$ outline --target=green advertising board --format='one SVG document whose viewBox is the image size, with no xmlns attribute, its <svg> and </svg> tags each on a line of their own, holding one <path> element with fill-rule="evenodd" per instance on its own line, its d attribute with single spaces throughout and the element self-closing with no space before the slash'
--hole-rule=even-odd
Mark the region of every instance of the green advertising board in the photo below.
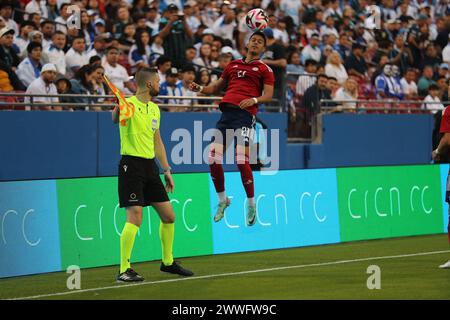
<svg viewBox="0 0 450 320">
<path fill-rule="evenodd" d="M 361 168 L 337 168 L 339 213 L 340 219 L 341 241 L 347 241 L 427 234 L 442 233 L 443 227 L 440 176 L 440 169 L 438 165 L 425 165 L 421 166 L 369 167 Z"/>
<path fill-rule="evenodd" d="M 120 258 L 120 236 L 125 220 L 125 210 L 118 207 L 117 177 L 110 178 L 99 178 L 58 180 L 57 184 L 62 267 L 65 268 L 70 265 L 77 265 L 81 267 L 90 267 L 119 264 Z M 212 234 L 209 207 L 209 187 L 207 174 L 174 175 L 175 191 L 170 197 L 176 216 L 174 250 L 174 257 L 203 255 L 212 254 Z M 132 262 L 155 260 L 161 258 L 161 248 L 159 236 L 159 228 L 160 220 L 153 208 L 144 208 L 143 221 L 135 242 L 132 257 Z"/>
</svg>

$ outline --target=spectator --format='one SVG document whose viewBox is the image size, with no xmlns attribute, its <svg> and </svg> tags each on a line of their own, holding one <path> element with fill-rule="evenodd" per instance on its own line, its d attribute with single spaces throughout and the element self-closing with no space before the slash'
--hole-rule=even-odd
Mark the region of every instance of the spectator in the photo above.
<svg viewBox="0 0 450 320">
<path fill-rule="evenodd" d="M 275 40 L 276 40 L 285 47 L 287 47 L 289 44 L 289 39 L 290 41 L 289 35 L 286 29 L 286 21 L 283 19 L 282 19 L 278 21 L 277 26 L 273 31 Z"/>
<path fill-rule="evenodd" d="M 218 79 L 229 63 L 233 60 L 231 54 L 223 53 L 221 53 L 218 60 L 218 67 L 212 71 L 211 76 L 212 81 L 214 81 Z"/>
<path fill-rule="evenodd" d="M 289 75 L 287 76 L 287 80 L 292 82 L 295 83 L 297 79 L 299 74 L 304 73 L 304 69 L 300 61 L 300 54 L 296 49 L 295 51 L 291 51 L 288 56 L 287 63 L 288 63 L 286 69 L 287 73 L 294 73 L 297 75 Z"/>
<path fill-rule="evenodd" d="M 332 96 L 333 100 L 336 95 L 338 89 L 341 88 L 341 85 L 340 85 L 335 77 L 328 77 L 327 86 L 327 88 L 330 92 L 331 98 Z"/>
<path fill-rule="evenodd" d="M 438 73 L 438 77 L 443 77 L 448 80 L 450 78 L 449 65 L 446 63 L 441 63 L 439 66 Z"/>
<path fill-rule="evenodd" d="M 201 42 L 195 44 L 194 47 L 197 51 L 198 55 L 199 53 L 200 47 L 204 44 L 211 44 L 212 46 L 214 39 L 214 32 L 212 29 L 208 29 L 208 28 L 203 30 L 201 38 Z"/>
<path fill-rule="evenodd" d="M 188 64 L 194 64 L 194 60 L 197 56 L 197 51 L 195 47 L 191 46 L 189 47 L 187 47 L 185 51 L 185 56 L 184 60 L 183 65 L 184 66 Z"/>
<path fill-rule="evenodd" d="M 166 73 L 171 69 L 172 65 L 170 58 L 166 56 L 160 56 L 156 61 L 156 65 L 160 79 L 160 83 L 164 83 L 166 80 Z"/>
<path fill-rule="evenodd" d="M 302 59 L 302 63 L 306 63 L 306 60 L 310 59 L 314 60 L 319 63 L 321 59 L 321 51 L 318 45 L 319 43 L 319 35 L 316 33 L 311 36 L 309 43 L 302 51 L 301 55 Z"/>
<path fill-rule="evenodd" d="M 337 49 L 336 49 L 339 53 L 343 61 L 346 61 L 347 59 L 351 54 L 351 44 L 348 36 L 344 34 L 342 34 L 339 38 L 339 42 L 337 45 Z"/>
<path fill-rule="evenodd" d="M 279 6 L 280 10 L 284 13 L 284 16 L 288 16 L 292 18 L 295 25 L 299 25 L 300 20 L 300 16 L 303 8 L 302 3 L 301 1 L 281 0 Z"/>
<path fill-rule="evenodd" d="M 71 89 L 70 93 L 79 95 L 79 97 L 75 97 L 71 98 L 71 102 L 74 103 L 87 105 L 96 101 L 97 100 L 88 97 L 95 94 L 95 90 L 94 85 L 95 81 L 94 67 L 87 64 L 83 66 L 75 73 L 75 77 L 70 80 L 71 84 Z M 72 108 L 79 111 L 84 110 L 88 111 L 90 107 L 86 106 L 76 106 Z"/>
<path fill-rule="evenodd" d="M 199 19 L 200 16 L 197 4 L 195 1 L 190 0 L 185 3 L 183 11 L 184 11 L 184 15 L 186 16 L 186 21 L 193 33 L 197 32 L 198 28 L 201 24 L 200 20 Z"/>
<path fill-rule="evenodd" d="M 393 77 L 392 64 L 386 64 L 383 69 L 383 71 L 375 80 L 375 84 L 377 92 L 377 99 L 400 99 L 403 97 L 401 93 L 396 87 Z"/>
<path fill-rule="evenodd" d="M 436 84 L 433 79 L 433 68 L 430 66 L 425 66 L 423 70 L 422 77 L 419 79 L 418 84 L 418 90 L 419 96 L 426 96 L 429 88 L 431 84 Z"/>
<path fill-rule="evenodd" d="M 105 70 L 105 74 L 112 83 L 122 92 L 126 94 L 131 93 L 135 91 L 135 87 L 130 80 L 128 73 L 124 67 L 118 64 L 119 58 L 119 51 L 117 47 L 111 47 L 107 48 L 106 58 L 104 62 L 103 61 L 103 66 Z"/>
<path fill-rule="evenodd" d="M 310 59 L 306 61 L 305 66 L 305 74 L 298 77 L 298 79 L 296 85 L 296 94 L 300 96 L 303 96 L 306 90 L 315 84 L 316 80 L 316 76 L 315 75 L 317 71 L 317 62 L 314 60 Z"/>
<path fill-rule="evenodd" d="M 167 9 L 162 19 L 161 17 L 159 36 L 164 40 L 164 49 L 165 53 L 171 60 L 174 65 L 179 66 L 183 63 L 184 56 L 186 47 L 190 46 L 192 41 L 193 35 L 192 31 L 188 25 L 185 16 L 178 15 L 178 8 L 175 4 L 170 4 Z"/>
<path fill-rule="evenodd" d="M 66 63 L 67 73 L 70 77 L 74 74 L 83 66 L 89 63 L 89 56 L 87 55 L 85 43 L 85 38 L 80 35 L 72 39 L 71 47 L 66 53 L 65 57 Z"/>
<path fill-rule="evenodd" d="M 266 50 L 261 60 L 270 67 L 273 71 L 275 78 L 275 82 L 279 85 L 274 87 L 274 91 L 273 98 L 277 99 L 281 99 L 282 89 L 287 62 L 285 48 L 281 45 L 275 41 L 272 29 L 265 29 L 263 33 L 267 36 Z"/>
<path fill-rule="evenodd" d="M 19 49 L 19 56 L 25 55 L 27 46 L 29 43 L 29 36 L 28 36 L 31 31 L 36 30 L 35 24 L 30 21 L 25 21 L 21 24 L 20 29 L 20 34 L 15 38 L 14 43 Z"/>
<path fill-rule="evenodd" d="M 236 18 L 235 9 L 230 6 L 223 6 L 224 14 L 215 21 L 212 27 L 214 34 L 219 36 L 224 39 L 234 40 L 233 36 L 235 27 L 237 26 L 235 19 Z"/>
<path fill-rule="evenodd" d="M 164 55 L 165 51 L 164 52 L 163 39 L 157 34 L 156 34 L 153 39 L 151 46 L 151 50 L 150 61 L 153 62 L 160 56 Z"/>
<path fill-rule="evenodd" d="M 55 0 L 47 0 L 46 6 L 47 10 L 47 21 L 52 21 L 53 23 L 58 16 L 59 16 L 59 12 L 57 2 L 59 1 Z"/>
<path fill-rule="evenodd" d="M 340 57 L 339 53 L 335 51 L 333 51 L 329 56 L 325 68 L 325 72 L 328 77 L 332 77 L 336 78 L 339 84 L 342 85 L 347 81 L 348 75 Z"/>
<path fill-rule="evenodd" d="M 136 42 L 130 49 L 129 53 L 128 60 L 132 68 L 132 73 L 134 74 L 138 68 L 143 67 L 149 67 L 150 61 L 151 48 L 149 44 L 150 42 L 150 36 L 148 32 L 144 30 L 145 31 L 139 31 L 136 35 Z"/>
<path fill-rule="evenodd" d="M 50 63 L 49 64 L 45 64 L 42 68 L 40 76 L 39 76 L 30 83 L 26 91 L 27 94 L 33 94 L 58 95 L 55 84 L 54 84 L 56 76 L 56 66 Z M 43 96 L 39 97 L 32 97 L 32 103 L 46 103 L 53 104 L 58 103 L 58 97 L 50 97 Z M 50 110 L 59 111 L 63 109 L 59 106 L 41 106 L 39 107 L 33 107 L 33 110 Z M 31 102 L 30 97 L 25 97 L 24 102 Z M 30 46 L 33 44 L 31 42 Z"/>
<path fill-rule="evenodd" d="M 94 20 L 94 24 L 95 34 L 100 35 L 100 34 L 104 34 L 106 31 L 106 24 L 104 20 L 100 18 L 98 18 Z M 133 36 L 134 38 L 134 35 Z"/>
<path fill-rule="evenodd" d="M 333 34 L 337 37 L 335 38 L 339 38 L 339 36 L 338 32 L 334 26 L 335 22 L 333 16 L 329 15 L 325 20 L 325 24 L 320 28 L 320 35 L 323 37 L 325 35 Z"/>
<path fill-rule="evenodd" d="M 193 62 L 196 66 L 199 70 L 200 68 L 201 67 L 212 68 L 211 53 L 211 45 L 207 43 L 204 43 L 200 48 L 200 53 L 199 57 L 195 58 Z"/>
<path fill-rule="evenodd" d="M 120 37 L 123 32 L 124 26 L 128 23 L 132 22 L 131 18 L 130 17 L 130 13 L 126 4 L 120 4 L 117 10 L 117 12 L 116 19 L 112 20 L 115 22 L 112 27 L 112 30 L 114 34 L 115 38 L 120 38 Z"/>
<path fill-rule="evenodd" d="M 61 31 L 56 31 L 53 35 L 51 44 L 46 48 L 44 49 L 42 57 L 43 63 L 49 63 L 51 62 L 55 64 L 57 72 L 62 75 L 66 75 L 66 57 L 64 52 L 64 48 L 66 44 L 66 35 Z"/>
<path fill-rule="evenodd" d="M 136 32 L 141 31 L 146 31 L 148 32 L 150 36 L 155 35 L 158 33 L 158 30 L 153 30 L 149 27 L 147 26 L 146 21 L 145 15 L 137 14 L 139 15 L 134 15 L 133 20 L 134 20 L 134 24 L 136 27 Z"/>
<path fill-rule="evenodd" d="M 448 40 L 447 44 L 443 50 L 442 53 L 442 58 L 443 62 L 450 64 L 450 32 L 448 35 Z"/>
<path fill-rule="evenodd" d="M 368 68 L 363 55 L 363 46 L 358 43 L 354 43 L 352 47 L 352 53 L 346 60 L 344 65 L 346 69 L 349 76 L 352 75 L 357 77 L 361 80 L 367 78 L 367 72 Z"/>
<path fill-rule="evenodd" d="M 440 57 L 438 57 L 436 49 L 433 44 L 429 44 L 426 48 L 424 56 L 422 60 L 422 69 L 426 66 L 431 66 L 433 69 L 433 71 L 437 71 L 438 68 L 441 63 L 441 61 Z"/>
<path fill-rule="evenodd" d="M 43 35 L 42 45 L 43 45 L 44 50 L 48 48 L 51 44 L 52 41 L 52 37 L 55 33 L 56 28 L 55 25 L 54 21 L 46 20 L 40 23 L 40 30 Z"/>
<path fill-rule="evenodd" d="M 147 26 L 153 30 L 153 32 L 157 32 L 159 31 L 160 21 L 160 16 L 157 9 L 153 3 L 149 8 L 147 14 L 146 12 L 146 17 L 147 21 L 146 22 Z"/>
<path fill-rule="evenodd" d="M 56 30 L 62 31 L 64 34 L 68 34 L 67 33 L 68 28 L 67 27 L 70 22 L 69 19 L 70 15 L 71 17 L 71 13 L 69 10 L 69 6 L 72 4 L 65 2 L 63 2 L 59 4 L 60 17 L 59 15 L 55 20 L 56 26 Z"/>
<path fill-rule="evenodd" d="M 416 78 L 416 74 L 415 70 L 410 68 L 406 71 L 405 75 L 401 80 L 401 82 L 402 90 L 405 95 L 405 99 L 408 100 L 413 100 L 418 98 L 418 90 L 416 82 L 415 83 Z"/>
<path fill-rule="evenodd" d="M 308 88 L 303 95 L 302 104 L 311 114 L 316 114 L 320 112 L 320 100 L 324 99 L 331 100 L 330 92 L 327 88 L 327 84 L 328 78 L 325 74 L 319 74 L 317 79 L 317 83 Z"/>
<path fill-rule="evenodd" d="M 61 77 L 60 78 L 56 80 L 55 84 L 57 89 L 58 94 L 62 95 L 69 94 L 70 94 L 71 90 L 71 83 L 67 78 Z M 71 98 L 67 97 L 59 97 L 59 102 L 62 103 L 70 103 L 72 102 Z M 67 106 L 63 106 L 63 110 L 73 111 L 73 108 Z"/>
<path fill-rule="evenodd" d="M 4 27 L 4 28 L 0 30 L 0 59 L 9 69 L 10 67 L 14 72 L 21 61 L 17 53 L 19 49 L 13 44 L 14 38 L 14 30 L 8 27 Z"/>
<path fill-rule="evenodd" d="M 0 60 L 0 92 L 23 91 L 27 89 L 20 80 L 17 76 L 15 72 L 7 65 L 5 64 L 3 60 Z"/>
<path fill-rule="evenodd" d="M 92 47 L 88 50 L 87 55 L 87 56 L 89 59 L 94 56 L 98 56 L 102 58 L 103 57 L 105 53 L 106 43 L 106 39 L 104 35 L 98 35 L 96 36 L 95 36 Z"/>
<path fill-rule="evenodd" d="M 6 27 L 7 27 L 13 30 L 15 34 L 19 34 L 19 29 L 18 25 L 14 19 L 12 19 L 13 11 L 13 7 L 11 2 L 9 1 L 2 1 L 0 4 L 0 15 L 6 23 Z"/>
<path fill-rule="evenodd" d="M 95 29 L 93 25 L 92 25 L 88 14 L 86 10 L 81 10 L 80 15 L 81 28 L 81 32 L 83 35 L 85 39 L 86 47 L 88 47 L 89 48 L 94 40 L 95 34 Z"/>
<path fill-rule="evenodd" d="M 31 0 L 25 7 L 25 12 L 29 14 L 37 13 L 44 18 L 48 18 L 48 13 L 45 1 L 43 0 Z"/>
<path fill-rule="evenodd" d="M 136 28 L 134 24 L 130 22 L 124 25 L 124 30 L 119 39 L 119 50 L 120 50 L 125 53 L 124 54 L 128 55 L 131 48 L 135 43 Z"/>
<path fill-rule="evenodd" d="M 17 68 L 17 74 L 19 78 L 27 88 L 33 80 L 37 79 L 40 75 L 40 71 L 42 67 L 40 60 L 42 55 L 42 44 L 35 42 L 30 42 L 27 47 L 28 57 L 19 64 Z"/>
<path fill-rule="evenodd" d="M 405 46 L 403 38 L 403 35 L 398 35 L 395 39 L 394 47 L 389 53 L 390 63 L 397 65 L 400 69 L 401 74 L 404 74 L 408 68 L 410 68 L 413 64 L 413 57 L 410 48 Z"/>
<path fill-rule="evenodd" d="M 166 81 L 161 84 L 160 91 L 160 95 L 163 96 L 181 96 L 182 94 L 180 86 L 177 85 L 178 79 L 178 71 L 174 66 L 167 71 L 166 76 Z M 162 103 L 174 105 L 178 103 L 176 99 L 164 99 Z M 171 111 L 175 111 L 175 109 L 173 108 L 167 108 L 164 110 Z"/>
<path fill-rule="evenodd" d="M 437 79 L 436 83 L 439 89 L 439 92 L 438 96 L 442 101 L 446 101 L 442 99 L 447 91 L 448 87 L 447 81 L 445 77 L 441 77 Z"/>
<path fill-rule="evenodd" d="M 334 98 L 332 99 L 334 100 L 339 104 L 337 105 L 342 105 L 343 108 L 347 108 L 356 109 L 358 103 L 354 102 L 344 102 L 346 101 L 357 100 L 358 98 L 358 84 L 356 80 L 354 78 L 350 77 L 345 82 L 342 87 L 337 90 Z"/>
<path fill-rule="evenodd" d="M 195 70 L 194 66 L 190 65 L 186 65 L 182 71 L 182 79 L 179 83 L 178 85 L 180 90 L 175 92 L 176 93 L 180 92 L 182 97 L 196 97 L 197 93 L 189 89 L 190 84 L 195 80 L 196 76 Z M 197 104 L 197 100 L 193 99 L 194 100 L 186 99 L 179 99 L 178 104 L 189 106 L 192 104 Z M 186 111 L 190 109 L 182 109 L 179 108 L 175 111 Z"/>
<path fill-rule="evenodd" d="M 423 110 L 432 110 L 431 112 L 434 114 L 443 110 L 445 108 L 444 107 L 439 97 L 439 87 L 435 84 L 431 84 L 428 89 L 428 95 L 425 97 L 423 101 L 429 103 L 425 103 L 421 106 Z"/>
</svg>

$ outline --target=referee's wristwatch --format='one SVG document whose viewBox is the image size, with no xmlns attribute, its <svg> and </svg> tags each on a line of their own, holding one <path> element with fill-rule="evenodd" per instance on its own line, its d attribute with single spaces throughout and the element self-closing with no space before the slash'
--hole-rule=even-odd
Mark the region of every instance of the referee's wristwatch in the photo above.
<svg viewBox="0 0 450 320">
<path fill-rule="evenodd" d="M 169 166 L 168 168 L 164 169 L 163 170 L 165 175 L 167 172 L 170 172 L 172 168 Z"/>
</svg>

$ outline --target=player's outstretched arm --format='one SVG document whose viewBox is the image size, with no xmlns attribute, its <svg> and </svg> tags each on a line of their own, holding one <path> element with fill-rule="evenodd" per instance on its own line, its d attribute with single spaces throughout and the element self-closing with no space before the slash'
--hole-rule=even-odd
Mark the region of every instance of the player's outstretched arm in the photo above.
<svg viewBox="0 0 450 320">
<path fill-rule="evenodd" d="M 219 92 L 223 87 L 225 83 L 223 79 L 221 78 L 220 78 L 213 82 L 209 85 L 205 87 L 201 86 L 193 81 L 190 85 L 190 90 L 192 91 L 201 93 L 206 94 L 213 94 Z"/>
<path fill-rule="evenodd" d="M 259 103 L 267 103 L 272 101 L 273 94 L 274 90 L 274 86 L 265 84 L 264 86 L 263 95 L 259 97 L 255 97 L 243 100 L 240 104 L 239 107 L 243 109 L 244 109 Z"/>
<path fill-rule="evenodd" d="M 164 171 L 164 177 L 166 184 L 166 188 L 167 192 L 173 192 L 174 188 L 174 183 L 171 175 L 170 168 L 167 158 L 166 151 L 165 147 L 160 134 L 160 130 L 159 129 L 155 131 L 154 142 L 155 151 L 155 155 L 158 160 Z"/>
</svg>

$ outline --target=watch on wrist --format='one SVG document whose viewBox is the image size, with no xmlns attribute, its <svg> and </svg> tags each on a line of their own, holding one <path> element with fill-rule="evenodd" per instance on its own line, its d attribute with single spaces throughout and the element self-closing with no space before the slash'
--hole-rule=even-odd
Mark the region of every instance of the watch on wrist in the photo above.
<svg viewBox="0 0 450 320">
<path fill-rule="evenodd" d="M 164 169 L 163 168 L 164 173 L 166 173 L 170 171 L 171 171 L 172 168 L 169 166 L 168 168 Z"/>
</svg>

